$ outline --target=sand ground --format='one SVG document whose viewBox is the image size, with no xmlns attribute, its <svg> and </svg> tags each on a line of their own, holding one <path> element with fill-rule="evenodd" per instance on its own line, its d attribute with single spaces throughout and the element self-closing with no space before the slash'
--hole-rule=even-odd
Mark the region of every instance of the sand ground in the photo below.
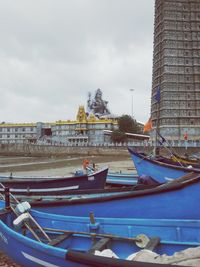
<svg viewBox="0 0 200 267">
<path fill-rule="evenodd" d="M 12 172 L 13 174 L 28 175 L 26 174 L 32 175 L 36 175 L 40 176 L 47 175 L 49 176 L 54 175 L 61 176 L 73 173 L 77 170 L 82 168 L 83 160 L 86 159 L 85 157 L 78 157 L 56 158 L 37 158 L 39 159 L 31 158 L 10 158 L 0 157 L 0 173 L 8 174 Z M 96 163 L 94 164 L 99 168 L 104 166 L 108 166 L 110 172 L 134 172 L 134 166 L 132 161 L 130 157 L 124 156 L 95 156 L 86 158 L 92 163 Z"/>
</svg>

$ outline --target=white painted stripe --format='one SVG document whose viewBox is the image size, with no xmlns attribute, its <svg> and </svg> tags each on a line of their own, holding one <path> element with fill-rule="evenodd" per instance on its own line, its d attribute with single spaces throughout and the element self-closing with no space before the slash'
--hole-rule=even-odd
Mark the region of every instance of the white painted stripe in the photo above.
<svg viewBox="0 0 200 267">
<path fill-rule="evenodd" d="M 170 181 L 174 180 L 174 178 L 164 177 L 164 178 L 166 181 Z"/>
<path fill-rule="evenodd" d="M 10 189 L 11 192 L 51 192 L 56 191 L 54 192 L 66 190 L 77 189 L 79 188 L 79 185 L 75 185 L 77 186 L 72 186 L 64 187 L 56 188 L 40 189 Z"/>
<path fill-rule="evenodd" d="M 41 266 L 50 267 L 60 267 L 57 265 L 53 264 L 46 261 L 44 261 L 40 259 L 26 253 L 22 251 L 23 256 L 27 259 L 31 261 L 41 265 Z"/>
</svg>

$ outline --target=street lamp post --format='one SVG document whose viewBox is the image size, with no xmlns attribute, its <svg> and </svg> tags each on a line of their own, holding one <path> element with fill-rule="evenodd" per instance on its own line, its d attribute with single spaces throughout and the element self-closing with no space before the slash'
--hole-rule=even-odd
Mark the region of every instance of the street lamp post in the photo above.
<svg viewBox="0 0 200 267">
<path fill-rule="evenodd" d="M 133 93 L 134 89 L 130 89 L 131 93 L 131 113 L 132 111 L 131 115 L 132 113 L 132 119 L 133 117 Z"/>
</svg>

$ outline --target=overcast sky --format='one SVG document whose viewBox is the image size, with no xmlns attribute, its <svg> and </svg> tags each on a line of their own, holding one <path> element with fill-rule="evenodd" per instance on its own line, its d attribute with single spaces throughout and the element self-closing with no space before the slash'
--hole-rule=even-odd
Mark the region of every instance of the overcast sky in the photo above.
<svg viewBox="0 0 200 267">
<path fill-rule="evenodd" d="M 152 77 L 153 38 L 154 8 L 154 0 L 14 0 L 0 0 L 0 90 L 1 94 L 0 101 L 0 121 L 11 122 L 53 122 L 57 120 L 75 120 L 79 105 L 84 105 L 86 109 L 88 92 L 91 92 L 93 99 L 96 89 L 101 88 L 103 95 L 103 99 L 108 101 L 108 107 L 114 115 L 132 114 L 132 96 L 133 94 L 133 114 L 137 121 L 146 122 L 150 115 L 150 104 Z M 131 94 L 130 88 L 135 89 Z"/>
</svg>

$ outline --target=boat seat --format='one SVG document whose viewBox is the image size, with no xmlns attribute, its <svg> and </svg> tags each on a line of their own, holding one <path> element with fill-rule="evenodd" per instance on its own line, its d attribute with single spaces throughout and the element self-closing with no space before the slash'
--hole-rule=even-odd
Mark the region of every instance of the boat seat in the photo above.
<svg viewBox="0 0 200 267">
<path fill-rule="evenodd" d="M 160 242 L 160 238 L 158 237 L 155 237 L 151 238 L 147 244 L 144 249 L 147 249 L 153 251 L 157 246 Z"/>
<path fill-rule="evenodd" d="M 72 233 L 65 233 L 63 234 L 59 234 L 57 238 L 51 240 L 48 244 L 48 245 L 55 246 L 59 244 L 63 241 L 72 236 Z"/>
<path fill-rule="evenodd" d="M 89 250 L 88 252 L 90 253 L 94 253 L 96 250 L 101 251 L 107 248 L 107 246 L 110 240 L 110 238 L 101 238 L 99 241 L 95 242 Z"/>
</svg>

